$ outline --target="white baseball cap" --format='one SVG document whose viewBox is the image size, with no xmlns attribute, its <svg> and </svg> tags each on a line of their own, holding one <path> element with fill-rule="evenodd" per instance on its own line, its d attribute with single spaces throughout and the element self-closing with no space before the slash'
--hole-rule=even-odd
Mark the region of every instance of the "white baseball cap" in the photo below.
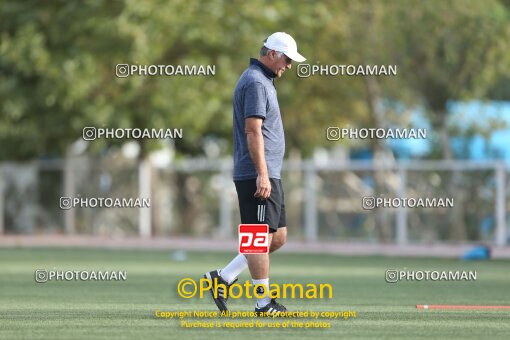
<svg viewBox="0 0 510 340">
<path fill-rule="evenodd" d="M 294 39 L 289 34 L 282 32 L 276 32 L 269 36 L 264 44 L 264 46 L 272 50 L 284 53 L 288 57 L 293 60 L 299 62 L 303 62 L 307 59 L 297 52 L 297 45 Z"/>
</svg>

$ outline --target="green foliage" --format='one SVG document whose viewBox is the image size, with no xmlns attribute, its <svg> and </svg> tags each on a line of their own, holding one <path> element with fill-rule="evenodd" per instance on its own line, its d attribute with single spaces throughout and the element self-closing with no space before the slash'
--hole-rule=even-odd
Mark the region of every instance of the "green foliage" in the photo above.
<svg viewBox="0 0 510 340">
<path fill-rule="evenodd" d="M 70 144 L 81 138 L 82 127 L 167 127 L 184 129 L 184 139 L 175 142 L 178 154 L 195 155 L 203 153 L 202 144 L 210 137 L 226 141 L 223 145 L 231 145 L 232 113 L 232 94 L 236 81 L 247 65 L 249 57 L 256 57 L 263 39 L 275 31 L 285 31 L 294 36 L 302 53 L 311 64 L 398 64 L 398 77 L 378 77 L 379 99 L 386 98 L 413 105 L 424 102 L 435 113 L 449 99 L 481 98 L 497 84 L 508 84 L 509 8 L 504 1 L 378 1 L 236 1 L 218 0 L 205 2 L 176 0 L 168 1 L 96 1 L 78 2 L 62 1 L 42 2 L 5 0 L 0 4 L 0 145 L 0 159 L 21 160 L 36 157 L 62 157 Z M 367 77 L 315 77 L 300 79 L 293 70 L 277 81 L 288 146 L 309 153 L 317 146 L 331 146 L 325 139 L 325 127 L 336 125 L 374 126 L 367 95 Z M 216 75 L 209 77 L 176 77 L 156 76 L 115 78 L 115 64 L 216 64 Z M 91 152 L 99 152 L 124 141 L 99 140 L 89 144 Z M 143 155 L 160 146 L 158 142 L 141 140 Z M 388 111 L 385 119 L 400 119 Z M 498 98 L 505 97 L 503 90 L 499 89 Z M 227 155 L 230 151 L 226 146 L 221 152 Z"/>
<path fill-rule="evenodd" d="M 394 48 L 400 55 L 400 63 L 409 81 L 408 85 L 419 93 L 430 110 L 445 112 L 447 100 L 459 100 L 483 97 L 503 73 L 507 71 L 510 64 L 510 56 L 508 52 L 508 42 L 510 38 L 509 13 L 496 1 L 428 1 L 419 3 L 407 2 L 406 6 L 399 5 L 393 7 L 394 15 L 402 19 L 392 21 L 392 30 L 396 36 Z"/>
</svg>

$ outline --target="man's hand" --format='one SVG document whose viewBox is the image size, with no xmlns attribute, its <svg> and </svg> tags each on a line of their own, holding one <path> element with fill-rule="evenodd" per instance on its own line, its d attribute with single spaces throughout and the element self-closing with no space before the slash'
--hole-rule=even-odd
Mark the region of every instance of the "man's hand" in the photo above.
<svg viewBox="0 0 510 340">
<path fill-rule="evenodd" d="M 262 199 L 268 199 L 271 193 L 271 186 L 270 181 L 268 175 L 260 175 L 260 173 L 257 177 L 256 181 L 257 189 L 254 195 L 256 197 L 258 197 Z"/>
</svg>

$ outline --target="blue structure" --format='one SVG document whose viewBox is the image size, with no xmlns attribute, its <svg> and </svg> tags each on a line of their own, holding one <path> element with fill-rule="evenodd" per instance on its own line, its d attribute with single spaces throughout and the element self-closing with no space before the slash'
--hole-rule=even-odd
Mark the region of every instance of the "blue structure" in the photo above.
<svg viewBox="0 0 510 340">
<path fill-rule="evenodd" d="M 473 101 L 469 102 L 453 102 L 448 105 L 448 123 L 460 131 L 465 137 L 452 137 L 451 144 L 456 159 L 487 160 L 504 160 L 510 164 L 510 102 L 490 102 Z M 417 111 L 412 118 L 412 128 L 426 128 L 428 133 L 427 139 L 395 139 L 386 141 L 398 159 L 405 159 L 420 158 L 424 156 L 430 151 L 432 144 L 431 140 L 439 136 L 432 130 L 428 119 L 423 111 Z M 480 134 L 469 134 L 476 125 L 479 130 L 490 131 L 491 125 L 496 122 L 503 125 L 502 129 L 491 132 L 489 136 L 485 137 Z"/>
</svg>

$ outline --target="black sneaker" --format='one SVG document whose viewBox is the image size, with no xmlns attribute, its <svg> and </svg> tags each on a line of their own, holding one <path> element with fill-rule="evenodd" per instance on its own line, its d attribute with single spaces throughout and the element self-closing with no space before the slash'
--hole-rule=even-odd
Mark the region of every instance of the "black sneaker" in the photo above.
<svg viewBox="0 0 510 340">
<path fill-rule="evenodd" d="M 215 278 L 219 288 L 217 289 L 218 293 L 215 298 L 215 293 L 213 288 L 210 289 L 211 294 L 215 303 L 221 312 L 228 310 L 227 305 L 228 296 L 224 290 L 223 286 L 219 285 L 222 284 L 228 289 L 233 284 L 237 281 L 237 277 L 230 285 L 220 276 L 219 270 L 215 270 L 205 274 L 203 277 L 211 281 L 213 286 L 215 282 Z"/>
<path fill-rule="evenodd" d="M 263 307 L 259 308 L 257 304 L 255 311 L 258 316 L 277 316 L 282 312 L 284 312 L 288 310 L 281 304 L 277 302 L 276 303 L 276 299 L 271 299 L 270 303 Z"/>
</svg>

